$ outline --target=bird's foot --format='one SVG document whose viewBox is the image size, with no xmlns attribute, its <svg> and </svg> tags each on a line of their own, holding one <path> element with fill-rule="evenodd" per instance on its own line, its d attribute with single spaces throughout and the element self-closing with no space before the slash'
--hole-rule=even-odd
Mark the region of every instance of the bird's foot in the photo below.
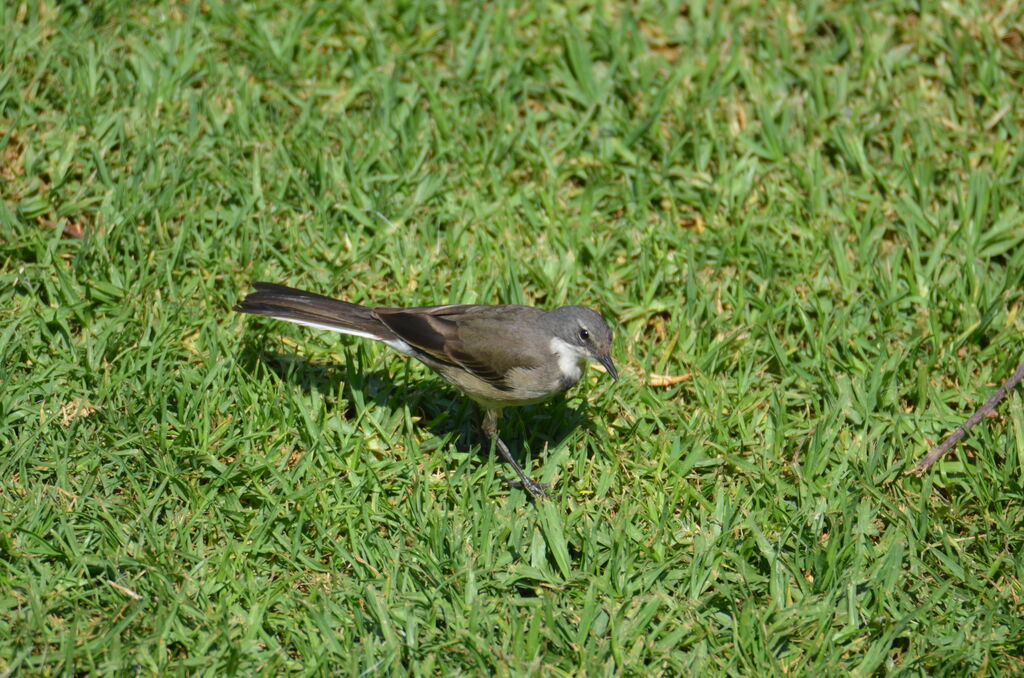
<svg viewBox="0 0 1024 678">
<path fill-rule="evenodd" d="M 548 483 L 539 483 L 527 477 L 519 480 L 506 480 L 507 487 L 524 488 L 530 492 L 536 499 L 548 499 L 552 497 L 549 491 L 551 485 Z"/>
</svg>

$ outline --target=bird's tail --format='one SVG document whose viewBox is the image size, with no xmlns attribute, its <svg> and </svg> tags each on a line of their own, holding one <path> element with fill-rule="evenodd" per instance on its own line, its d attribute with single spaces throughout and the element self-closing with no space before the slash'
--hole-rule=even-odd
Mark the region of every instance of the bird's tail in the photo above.
<svg viewBox="0 0 1024 678">
<path fill-rule="evenodd" d="M 395 340 L 395 335 L 379 320 L 374 316 L 371 308 L 272 283 L 255 282 L 256 291 L 249 294 L 232 310 L 239 312 L 261 315 L 302 325 L 389 342 Z"/>
</svg>

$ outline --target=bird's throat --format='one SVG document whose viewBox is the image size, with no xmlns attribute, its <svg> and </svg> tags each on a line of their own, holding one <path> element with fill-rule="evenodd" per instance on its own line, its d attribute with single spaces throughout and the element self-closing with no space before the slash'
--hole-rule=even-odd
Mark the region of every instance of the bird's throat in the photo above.
<svg viewBox="0 0 1024 678">
<path fill-rule="evenodd" d="M 557 364 L 561 374 L 560 383 L 566 384 L 566 389 L 577 383 L 582 373 L 582 366 L 586 358 L 578 348 L 556 337 L 551 339 L 550 348 L 557 360 Z"/>
</svg>

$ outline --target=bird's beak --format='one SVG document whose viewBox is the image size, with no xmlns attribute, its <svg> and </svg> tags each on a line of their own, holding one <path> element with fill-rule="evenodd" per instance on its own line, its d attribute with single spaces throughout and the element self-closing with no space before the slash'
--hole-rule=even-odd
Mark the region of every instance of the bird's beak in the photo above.
<svg viewBox="0 0 1024 678">
<path fill-rule="evenodd" d="M 606 370 L 609 375 L 616 381 L 618 380 L 618 373 L 611 359 L 610 355 L 605 354 L 603 355 L 598 355 L 597 360 Z"/>
</svg>

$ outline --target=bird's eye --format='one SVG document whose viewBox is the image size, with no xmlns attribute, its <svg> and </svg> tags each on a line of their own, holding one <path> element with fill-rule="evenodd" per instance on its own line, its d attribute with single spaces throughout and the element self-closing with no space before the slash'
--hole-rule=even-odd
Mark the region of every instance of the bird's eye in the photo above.
<svg viewBox="0 0 1024 678">
<path fill-rule="evenodd" d="M 585 341 L 589 339 L 590 334 L 588 330 L 584 328 L 580 329 L 579 336 L 581 340 Z"/>
</svg>

